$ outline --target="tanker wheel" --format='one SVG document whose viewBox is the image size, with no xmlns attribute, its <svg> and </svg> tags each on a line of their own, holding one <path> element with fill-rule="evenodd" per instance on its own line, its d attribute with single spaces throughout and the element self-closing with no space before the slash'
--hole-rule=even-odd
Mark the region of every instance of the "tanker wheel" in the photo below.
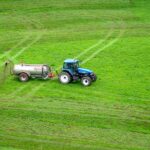
<svg viewBox="0 0 150 150">
<path fill-rule="evenodd" d="M 63 73 L 60 73 L 59 77 L 59 81 L 64 84 L 66 84 L 70 83 L 72 79 L 69 73 L 65 72 L 61 72 Z"/>
<path fill-rule="evenodd" d="M 24 73 L 21 73 L 19 76 L 19 80 L 22 82 L 26 82 L 30 79 L 29 78 L 28 74 Z"/>
<path fill-rule="evenodd" d="M 87 76 L 81 78 L 81 83 L 85 86 L 90 86 L 92 82 L 91 78 Z"/>
</svg>

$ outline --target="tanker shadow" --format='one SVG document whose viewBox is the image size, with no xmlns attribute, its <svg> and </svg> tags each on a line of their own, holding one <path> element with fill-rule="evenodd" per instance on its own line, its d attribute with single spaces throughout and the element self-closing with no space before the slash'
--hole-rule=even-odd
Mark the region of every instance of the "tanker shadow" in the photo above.
<svg viewBox="0 0 150 150">
<path fill-rule="evenodd" d="M 46 80 L 41 78 L 37 78 L 33 79 L 35 78 L 30 78 L 29 80 L 25 82 L 21 82 L 18 77 L 14 77 L 13 80 L 17 82 L 23 83 L 34 82 L 40 82 L 40 83 L 44 82 L 48 82 L 50 80 L 48 79 Z"/>
<path fill-rule="evenodd" d="M 43 83 L 50 84 L 51 83 L 56 84 L 60 86 L 70 86 L 75 87 L 73 86 L 78 87 L 84 86 L 82 85 L 80 80 L 76 81 L 74 81 L 68 84 L 64 84 L 60 83 L 59 79 L 58 78 L 52 79 L 45 79 L 47 80 L 40 78 L 31 78 L 26 82 L 21 82 L 18 77 L 14 77 L 14 79 L 13 80 L 20 83 L 21 84 L 25 83 L 23 84 L 30 83 L 36 83 L 40 84 Z"/>
</svg>

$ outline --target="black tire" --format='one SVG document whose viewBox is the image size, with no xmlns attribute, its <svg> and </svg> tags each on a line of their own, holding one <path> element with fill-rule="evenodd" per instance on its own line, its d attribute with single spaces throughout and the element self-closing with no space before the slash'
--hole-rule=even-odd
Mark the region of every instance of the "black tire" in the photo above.
<svg viewBox="0 0 150 150">
<path fill-rule="evenodd" d="M 92 82 L 92 79 L 90 77 L 86 76 L 87 77 L 82 77 L 81 80 L 82 85 L 86 86 L 90 86 Z"/>
<path fill-rule="evenodd" d="M 27 82 L 29 79 L 29 77 L 27 73 L 20 73 L 19 78 L 20 81 L 23 82 Z"/>
<path fill-rule="evenodd" d="M 72 80 L 72 78 L 70 74 L 66 72 L 63 72 L 59 74 L 59 81 L 63 84 L 67 84 L 71 82 Z"/>
<path fill-rule="evenodd" d="M 93 76 L 93 81 L 94 83 L 97 79 L 97 77 L 95 73 Z"/>
</svg>

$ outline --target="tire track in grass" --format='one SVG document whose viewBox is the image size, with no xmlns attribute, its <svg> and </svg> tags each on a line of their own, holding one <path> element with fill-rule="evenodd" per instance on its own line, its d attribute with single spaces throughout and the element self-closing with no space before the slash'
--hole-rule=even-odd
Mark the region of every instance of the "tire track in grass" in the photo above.
<svg viewBox="0 0 150 150">
<path fill-rule="evenodd" d="M 18 135 L 20 136 L 17 136 L 13 134 L 9 134 L 1 133 L 0 136 L 2 138 L 11 140 L 15 140 L 21 142 L 30 142 L 40 144 L 38 143 L 45 144 L 51 144 L 59 146 L 61 146 L 60 150 L 61 149 L 66 147 L 65 146 L 72 148 L 79 149 L 83 148 L 89 150 L 87 149 L 96 150 L 114 150 L 119 149 L 126 150 L 131 148 L 131 145 L 128 145 L 126 146 L 123 144 L 119 146 L 115 145 L 117 144 L 111 145 L 109 145 L 105 142 L 106 143 L 97 141 L 101 139 L 89 138 L 89 136 L 84 138 L 84 137 L 69 136 L 65 136 L 53 134 L 35 134 L 37 133 L 26 134 L 19 132 Z M 139 146 L 134 147 L 134 149 L 141 149 L 145 150 L 149 148 L 148 146 L 143 146 L 137 145 Z M 41 145 L 41 150 L 42 150 L 44 146 L 42 147 Z M 59 140 L 62 139 L 63 139 L 63 141 Z M 67 128 L 66 126 L 65 130 Z M 94 130 L 93 127 L 92 130 Z M 147 138 L 149 139 L 148 136 Z M 89 129 L 88 127 L 87 129 Z M 139 135 L 141 135 L 140 133 Z M 45 138 L 46 136 L 46 140 Z M 102 131 L 101 132 L 102 134 Z M 50 138 L 47 138 L 48 137 Z M 98 143 L 100 144 L 97 144 Z"/>
<path fill-rule="evenodd" d="M 97 42 L 97 43 L 86 49 L 78 55 L 73 58 L 74 59 L 78 59 L 79 58 L 88 52 L 92 49 L 96 47 L 101 45 L 103 43 L 112 35 L 113 31 L 113 29 L 111 29 L 111 31 L 107 34 L 105 38 Z"/>
<path fill-rule="evenodd" d="M 0 54 L 0 59 L 1 59 L 8 56 L 14 49 L 18 48 L 18 46 L 19 46 L 25 42 L 30 38 L 30 35 L 29 35 L 24 38 L 10 49 L 10 50 L 1 55 Z"/>
<path fill-rule="evenodd" d="M 91 54 L 93 55 L 91 55 L 83 61 L 82 62 L 81 64 L 85 64 L 86 63 L 90 60 L 94 58 L 96 56 L 102 51 L 111 46 L 118 41 L 125 31 L 124 31 L 120 32 L 120 33 L 117 38 L 116 38 L 113 40 L 112 40 L 107 44 L 93 53 Z"/>
<path fill-rule="evenodd" d="M 73 109 L 77 110 L 78 111 L 82 110 L 82 107 L 85 110 L 90 109 L 94 111 L 92 112 L 101 111 L 99 112 L 104 111 L 105 113 L 105 111 L 109 112 L 108 111 L 112 112 L 111 111 L 115 113 L 119 113 L 124 115 L 125 114 L 130 114 L 134 113 L 138 116 L 137 117 L 150 117 L 149 114 L 148 110 L 145 110 L 144 108 L 141 110 L 140 110 L 135 107 L 126 107 L 128 108 L 127 110 L 124 106 L 120 105 L 118 107 L 114 106 L 109 107 L 107 106 L 109 105 L 97 102 L 93 102 L 86 103 L 81 100 L 76 102 L 66 98 L 67 99 L 59 99 L 54 98 L 55 102 L 56 100 L 58 105 L 54 104 L 57 106 L 47 107 L 46 105 L 46 109 L 50 109 L 48 110 L 55 109 L 62 109 L 60 108 L 71 110 L 67 108 L 70 108 L 73 104 Z M 9 100 L 0 100 L 1 106 L 3 106 L 7 105 L 9 107 L 13 107 L 7 103 L 11 101 Z M 21 102 L 21 105 L 23 105 L 25 104 L 29 106 L 32 105 L 34 106 L 33 102 L 29 101 L 27 101 Z M 19 102 L 21 100 L 17 101 L 11 100 L 12 103 L 15 104 Z M 38 99 L 39 100 L 45 100 L 44 98 L 38 98 L 37 102 L 39 103 Z M 58 90 L 54 91 L 57 93 Z M 45 106 L 44 104 L 43 106 Z M 133 116 L 135 117 L 137 116 Z"/>
<path fill-rule="evenodd" d="M 7 52 L 3 53 L 5 54 L 0 55 L 0 59 L 5 58 L 3 57 L 7 57 L 7 60 L 9 55 L 14 49 L 18 48 L 18 46 L 22 45 L 24 43 L 28 40 L 29 40 L 32 34 L 31 33 L 28 35 L 20 41 L 15 45 Z M 30 28 L 30 24 L 28 24 L 27 29 L 27 31 L 30 31 L 31 27 Z M 2 66 L 6 63 L 0 63 L 0 66 Z M 10 59 L 12 58 L 10 57 L 9 57 Z M 14 12 L 15 12 L 15 11 L 14 10 Z M 26 20 L 26 19 L 25 18 L 25 20 Z M 23 19 L 23 21 L 24 21 L 24 20 Z M 30 22 L 29 21 L 29 23 L 30 23 Z"/>
<path fill-rule="evenodd" d="M 149 123 L 150 125 L 150 121 L 149 118 L 145 119 L 147 120 L 138 118 L 135 116 L 125 116 L 121 115 L 121 117 L 118 113 L 118 116 L 113 114 L 108 114 L 110 115 L 106 114 L 104 115 L 103 113 L 101 117 L 99 114 L 88 114 L 83 111 L 78 111 L 80 112 L 79 114 L 77 110 L 77 112 L 69 112 L 59 111 L 61 112 L 52 111 L 51 109 L 48 111 L 43 110 L 38 108 L 34 109 L 30 108 L 32 109 L 28 108 L 17 108 L 9 106 L 6 107 L 1 107 L 1 109 L 6 110 L 14 110 L 30 112 L 30 111 L 33 112 L 39 113 L 52 114 L 63 115 L 74 116 L 89 117 L 101 119 L 106 118 L 116 119 L 124 121 L 124 120 L 129 121 L 138 121 L 146 123 Z"/>
<path fill-rule="evenodd" d="M 17 53 L 10 57 L 6 57 L 9 59 L 14 62 L 15 60 L 16 62 L 16 58 L 19 56 L 25 51 L 39 40 L 42 36 L 42 34 L 38 34 L 40 35 L 36 35 L 38 36 L 36 37 L 31 41 L 33 42 L 31 42 L 26 46 L 20 49 Z M 1 63 L 3 64 L 0 64 L 0 66 L 4 66 L 5 63 Z M 35 25 L 38 25 L 37 28 L 39 28 L 39 26 L 38 24 Z M 19 43 L 18 46 L 20 45 Z M 30 23 L 31 23 L 31 22 L 30 21 Z"/>
<path fill-rule="evenodd" d="M 30 47 L 35 43 L 41 38 L 41 35 L 38 35 L 34 40 L 25 47 L 24 47 L 20 50 L 14 55 L 12 57 L 8 57 L 8 59 L 14 62 L 15 62 L 17 57 L 19 56 Z M 1 64 L 0 63 L 0 67 L 4 66 L 5 62 Z"/>
<path fill-rule="evenodd" d="M 41 35 L 36 35 L 38 36 L 34 38 L 31 43 L 30 43 L 25 47 L 23 47 L 20 51 L 15 54 L 14 55 L 14 56 L 9 57 L 8 55 L 15 49 L 19 47 L 17 46 L 19 46 L 25 42 L 29 39 L 30 39 L 30 38 L 32 34 L 31 31 L 30 34 L 24 38 L 15 45 L 12 47 L 14 48 L 12 48 L 7 52 L 3 53 L 5 54 L 0 55 L 0 59 L 4 58 L 5 57 L 6 57 L 13 60 L 20 55 L 28 48 L 33 44 L 39 40 Z M 41 24 L 38 22 L 34 20 L 34 21 L 30 19 L 30 20 L 25 18 L 23 18 L 25 19 L 22 21 L 27 20 L 28 25 L 27 27 L 27 31 L 29 31 L 32 29 L 31 26 L 33 23 L 36 28 L 37 29 L 41 29 Z M 5 63 L 0 63 L 0 66 L 3 66 L 4 64 Z M 14 12 L 15 14 L 15 11 Z"/>
<path fill-rule="evenodd" d="M 28 87 L 28 84 L 27 84 L 23 86 L 21 86 L 21 87 L 17 89 L 13 92 L 10 94 L 9 93 L 9 97 L 12 97 L 16 95 L 22 91 L 27 87 Z M 29 84 L 30 84 L 30 83 L 29 82 Z"/>
<path fill-rule="evenodd" d="M 97 134 L 96 138 L 95 136 L 94 138 L 93 136 L 94 140 L 97 140 L 97 137 L 98 135 L 99 138 L 99 134 L 96 132 L 103 132 L 110 133 L 111 130 L 111 134 L 113 132 L 114 134 L 118 132 L 120 130 L 118 129 L 107 129 L 107 130 L 104 128 L 89 127 L 89 126 L 87 127 L 83 126 L 85 127 L 73 126 L 73 128 L 77 130 L 78 134 L 82 129 L 82 132 L 85 132 L 87 130 L 92 129 L 91 132 Z M 41 136 L 42 139 L 43 135 L 45 137 L 50 136 L 48 137 L 53 136 L 57 136 L 58 138 L 58 136 L 62 138 L 74 138 L 78 139 L 79 138 L 78 135 L 74 134 L 76 135 L 71 135 L 71 136 L 69 135 L 70 133 L 66 135 L 66 134 L 64 135 L 60 134 L 62 135 L 58 134 L 60 135 L 53 133 L 44 133 L 40 134 L 42 133 L 39 134 L 37 131 L 37 133 L 33 133 L 32 130 L 26 133 L 21 131 L 17 132 L 18 135 L 22 135 L 31 136 L 31 135 L 36 136 Z M 125 132 L 128 134 L 131 133 L 135 135 L 141 136 L 145 136 L 149 138 L 150 138 L 150 136 L 149 135 L 145 135 L 145 134 L 141 132 L 135 133 L 131 131 L 120 131 L 122 132 L 126 133 Z M 54 128 L 56 127 L 60 129 L 61 126 L 62 129 L 67 128 L 68 128 L 68 125 L 61 124 L 59 123 L 60 124 L 56 124 L 55 123 Z M 88 137 L 90 136 L 89 133 L 87 134 L 83 134 L 85 135 L 80 136 L 80 139 L 87 140 L 87 138 L 89 139 Z M 54 125 L 50 124 L 52 125 L 48 126 L 49 128 L 49 129 Z M 5 128 L 6 127 L 2 128 L 4 130 Z M 73 133 L 75 132 L 77 131 L 73 131 Z M 15 133 L 13 132 L 13 134 L 17 134 Z"/>
<path fill-rule="evenodd" d="M 19 51 L 18 50 L 18 54 L 17 52 L 13 57 L 10 58 L 13 60 L 14 60 L 19 56 L 30 47 L 42 38 L 43 34 L 47 31 L 45 29 L 41 31 L 43 32 L 39 34 L 38 34 L 36 38 L 29 44 L 25 47 L 23 48 Z M 41 29 L 42 26 L 41 23 L 34 20 L 33 22 L 35 26 L 36 24 L 36 27 L 38 30 Z"/>
<path fill-rule="evenodd" d="M 40 84 L 32 89 L 32 90 L 28 95 L 27 93 L 25 97 L 29 98 L 33 95 L 38 91 L 41 89 L 39 88 L 41 88 L 46 84 L 42 83 Z"/>
<path fill-rule="evenodd" d="M 100 129 L 93 127 L 82 127 L 84 128 L 77 127 L 77 128 L 73 126 L 73 127 L 73 135 L 67 134 L 64 132 L 62 134 L 54 133 L 45 133 L 41 134 L 36 132 L 36 133 L 31 132 L 33 131 L 27 132 L 22 132 L 22 131 L 15 133 L 13 132 L 8 134 L 4 132 L 5 133 L 0 133 L 1 140 L 2 138 L 6 139 L 19 141 L 24 142 L 34 142 L 44 144 L 54 144 L 58 146 L 59 145 L 74 147 L 76 148 L 79 147 L 79 149 L 84 148 L 88 149 L 88 148 L 92 149 L 96 149 L 101 150 L 99 149 L 106 150 L 110 150 L 118 148 L 116 144 L 119 144 L 117 143 L 109 147 L 108 148 L 108 144 L 99 141 L 99 134 L 105 135 L 105 137 L 110 134 L 115 137 L 115 134 L 117 134 L 119 130 L 113 129 Z M 126 131 L 125 138 L 126 137 L 129 135 L 134 138 L 136 136 L 138 136 L 142 138 L 147 138 L 145 139 L 149 140 L 149 136 L 144 134 L 145 133 L 137 133 L 129 131 Z M 67 131 L 69 132 L 68 127 L 67 125 L 58 124 L 56 127 L 60 128 L 60 126 L 63 131 Z M 136 147 L 136 149 L 148 149 L 148 144 L 144 145 L 138 144 Z M 131 145 L 125 146 L 125 143 L 120 146 L 119 148 L 123 149 L 127 149 L 131 148 Z M 82 131 L 86 132 L 86 130 L 89 131 L 89 130 L 92 132 L 88 132 L 84 134 L 80 131 Z M 121 131 L 122 134 L 125 133 L 125 132 Z M 119 138 L 120 134 L 116 136 Z M 113 143 L 113 140 L 111 140 L 111 143 Z M 78 134 L 76 134 L 76 129 L 77 131 Z M 140 140 L 139 138 L 138 141 Z M 69 144 L 68 142 L 69 139 Z M 90 135 L 91 133 L 91 137 Z"/>
<path fill-rule="evenodd" d="M 13 61 L 19 56 L 26 50 L 39 40 L 42 36 L 43 35 L 38 35 L 32 42 L 25 47 L 23 48 L 15 54 L 15 55 L 11 57 L 11 61 L 12 59 Z"/>
<path fill-rule="evenodd" d="M 55 145 L 59 146 L 58 145 L 62 147 L 67 146 L 77 148 L 85 148 L 90 149 L 88 148 L 92 149 L 97 150 L 95 149 L 100 150 L 100 149 L 107 150 L 111 150 L 109 149 L 111 148 L 101 147 L 103 146 L 98 146 L 86 144 L 84 142 L 84 146 L 83 144 L 76 144 L 72 143 L 68 142 L 70 143 L 62 142 L 63 141 L 56 142 L 56 141 L 54 138 L 53 140 L 51 139 L 47 140 L 49 139 L 41 139 L 33 138 L 25 137 L 21 136 L 19 137 L 12 135 L 7 135 L 9 134 L 5 135 L 6 134 L 0 134 L 1 137 L 7 138 L 19 141 L 26 142 L 33 142 L 40 143 L 51 144 Z M 36 136 L 39 138 L 39 135 Z M 59 135 L 57 138 L 59 139 Z M 72 141 L 75 142 L 75 141 L 76 140 Z M 111 149 L 112 150 L 112 147 Z"/>
</svg>

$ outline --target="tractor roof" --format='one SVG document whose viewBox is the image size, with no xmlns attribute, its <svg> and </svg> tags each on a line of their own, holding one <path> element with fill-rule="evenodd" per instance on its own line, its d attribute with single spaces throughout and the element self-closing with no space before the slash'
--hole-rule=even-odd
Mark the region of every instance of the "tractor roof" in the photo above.
<svg viewBox="0 0 150 150">
<path fill-rule="evenodd" d="M 72 59 L 67 59 L 63 62 L 68 63 L 75 63 L 80 61 L 73 59 Z"/>
</svg>

